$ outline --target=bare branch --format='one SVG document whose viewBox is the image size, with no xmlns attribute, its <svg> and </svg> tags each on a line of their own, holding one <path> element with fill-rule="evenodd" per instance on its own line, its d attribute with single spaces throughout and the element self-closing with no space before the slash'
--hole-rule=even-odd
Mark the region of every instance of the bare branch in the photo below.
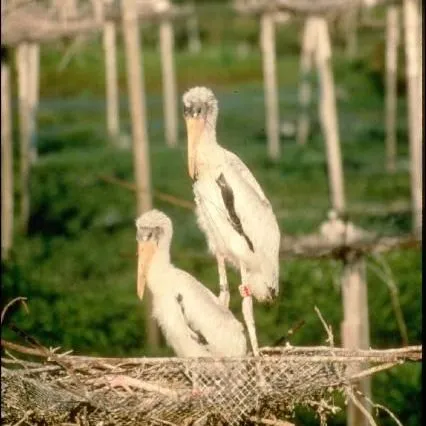
<svg viewBox="0 0 426 426">
<path fill-rule="evenodd" d="M 347 387 L 345 391 L 352 401 L 357 407 L 364 415 L 367 419 L 370 425 L 373 426 L 377 426 L 377 425 L 373 417 L 361 403 L 355 395 L 353 391 L 350 387 Z"/>
<path fill-rule="evenodd" d="M 17 297 L 13 299 L 6 304 L 1 313 L 1 324 L 3 324 L 3 321 L 6 314 L 8 310 L 11 306 L 17 302 L 21 302 L 27 314 L 29 314 L 29 309 L 27 303 L 26 305 L 27 298 L 25 297 Z"/>
<path fill-rule="evenodd" d="M 334 347 L 334 337 L 333 335 L 331 326 L 326 323 L 319 309 L 315 305 L 314 309 L 323 325 L 328 337 L 326 341 L 327 342 L 330 344 L 330 347 Z"/>
</svg>

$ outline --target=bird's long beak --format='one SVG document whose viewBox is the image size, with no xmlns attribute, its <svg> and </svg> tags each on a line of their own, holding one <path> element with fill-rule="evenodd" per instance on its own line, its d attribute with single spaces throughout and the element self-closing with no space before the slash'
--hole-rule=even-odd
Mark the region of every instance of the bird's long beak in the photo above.
<svg viewBox="0 0 426 426">
<path fill-rule="evenodd" d="M 205 119 L 201 118 L 185 117 L 187 131 L 188 147 L 188 169 L 190 177 L 194 179 L 195 174 L 195 170 L 196 148 L 198 143 L 205 126 Z"/>
<path fill-rule="evenodd" d="M 139 299 L 143 300 L 144 291 L 146 283 L 146 276 L 149 269 L 150 262 L 157 246 L 151 241 L 147 241 L 145 242 L 138 242 L 138 255 L 137 278 L 137 294 Z"/>
</svg>

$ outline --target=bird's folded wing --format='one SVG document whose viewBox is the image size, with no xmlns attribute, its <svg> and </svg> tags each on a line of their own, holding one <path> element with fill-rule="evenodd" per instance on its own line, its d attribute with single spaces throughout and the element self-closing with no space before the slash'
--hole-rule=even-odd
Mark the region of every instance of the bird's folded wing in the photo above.
<svg viewBox="0 0 426 426">
<path fill-rule="evenodd" d="M 270 202 L 266 197 L 262 189 L 257 181 L 248 168 L 237 155 L 231 152 L 232 151 L 225 150 L 226 154 L 226 158 L 229 166 L 235 169 L 236 171 L 242 178 L 252 189 L 258 196 L 261 201 L 270 207 Z"/>
<path fill-rule="evenodd" d="M 183 295 L 179 293 L 176 299 L 180 307 L 182 315 L 190 333 L 192 339 L 196 341 L 199 345 L 203 346 L 208 350 L 209 343 L 199 327 L 196 323 L 198 321 L 194 321 L 194 316 L 191 320 L 189 316 L 188 316 Z"/>
</svg>

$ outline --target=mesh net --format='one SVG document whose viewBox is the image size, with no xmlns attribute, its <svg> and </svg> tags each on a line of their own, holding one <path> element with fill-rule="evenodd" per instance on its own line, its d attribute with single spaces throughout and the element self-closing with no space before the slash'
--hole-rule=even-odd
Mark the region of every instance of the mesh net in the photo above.
<svg viewBox="0 0 426 426">
<path fill-rule="evenodd" d="M 327 416 L 337 410 L 334 401 L 334 390 L 344 391 L 359 378 L 408 359 L 420 359 L 421 347 L 408 355 L 406 349 L 391 356 L 376 355 L 385 351 L 364 351 L 362 356 L 336 349 L 319 349 L 283 348 L 256 358 L 251 357 L 218 359 L 145 358 L 131 359 L 97 358 L 68 356 L 55 356 L 42 363 L 9 361 L 6 368 L 2 368 L 2 417 L 6 424 L 18 421 L 26 416 L 34 421 L 41 418 L 45 424 L 79 420 L 83 424 L 109 424 L 129 425 L 133 424 L 226 425 L 249 424 L 253 416 L 268 419 L 285 418 L 292 415 L 296 406 L 301 405 L 313 408 L 320 416 Z"/>
</svg>

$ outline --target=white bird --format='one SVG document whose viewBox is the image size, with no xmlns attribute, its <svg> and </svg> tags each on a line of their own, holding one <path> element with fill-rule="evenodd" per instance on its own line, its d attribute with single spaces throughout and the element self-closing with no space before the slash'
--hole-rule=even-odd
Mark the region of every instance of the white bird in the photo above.
<svg viewBox="0 0 426 426">
<path fill-rule="evenodd" d="M 230 310 L 222 305 L 214 294 L 188 273 L 175 267 L 170 261 L 170 248 L 173 231 L 172 222 L 165 214 L 157 210 L 151 210 L 140 216 L 136 221 L 138 249 L 137 293 L 142 300 L 146 284 L 152 293 L 153 315 L 161 328 L 167 342 L 173 349 L 177 356 L 186 357 L 200 357 L 245 356 L 247 348 L 243 325 L 234 317 Z"/>
<path fill-rule="evenodd" d="M 239 289 L 243 298 L 242 305 L 243 316 L 247 327 L 254 355 L 258 355 L 258 346 L 253 314 L 252 295 L 259 301 L 272 301 L 279 293 L 279 257 L 280 231 L 270 203 L 258 183 L 245 164 L 236 155 L 220 146 L 216 139 L 216 123 L 218 115 L 218 102 L 212 91 L 205 87 L 194 87 L 183 94 L 184 116 L 186 123 L 188 143 L 188 162 L 189 174 L 192 179 L 199 227 L 206 234 L 209 249 L 217 258 L 220 286 L 219 300 L 227 307 L 229 303 L 229 290 L 225 266 L 226 261 L 240 270 L 242 283 Z"/>
</svg>

